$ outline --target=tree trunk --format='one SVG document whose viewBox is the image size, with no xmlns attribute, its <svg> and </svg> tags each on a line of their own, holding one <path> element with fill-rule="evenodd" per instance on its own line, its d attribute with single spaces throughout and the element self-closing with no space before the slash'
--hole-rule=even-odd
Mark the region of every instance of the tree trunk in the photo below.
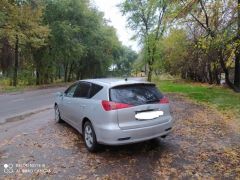
<svg viewBox="0 0 240 180">
<path fill-rule="evenodd" d="M 217 69 L 215 71 L 215 77 L 217 85 L 220 85 L 220 76 L 219 78 L 220 75 Z"/>
<path fill-rule="evenodd" d="M 40 74 L 38 69 L 36 67 L 36 85 L 40 85 Z"/>
<path fill-rule="evenodd" d="M 213 84 L 213 79 L 211 70 L 211 66 L 209 62 L 207 62 L 208 64 L 207 63 L 207 68 L 209 76 L 209 82 L 207 83 L 212 84 Z"/>
<path fill-rule="evenodd" d="M 58 69 L 58 79 L 61 79 L 61 66 L 59 64 Z"/>
<path fill-rule="evenodd" d="M 239 42 L 237 47 L 235 57 L 236 55 L 235 62 L 235 68 L 234 81 L 234 85 L 238 88 L 240 88 L 240 47 Z M 240 0 L 238 0 L 238 24 L 237 39 L 240 40 Z"/>
<path fill-rule="evenodd" d="M 148 75 L 148 79 L 147 79 L 150 83 L 152 80 L 152 67 L 149 67 Z"/>
<path fill-rule="evenodd" d="M 19 39 L 17 34 L 16 36 L 15 51 L 15 61 L 14 65 L 13 80 L 13 86 L 17 86 L 18 81 L 17 83 L 18 77 L 18 63 L 19 65 L 18 60 L 18 54 L 19 52 L 18 51 L 19 47 L 18 49 L 19 43 Z"/>
<path fill-rule="evenodd" d="M 225 74 L 225 79 L 228 86 L 235 91 L 238 92 L 238 91 L 234 84 L 230 81 L 229 76 L 229 72 L 224 62 L 224 59 L 222 53 L 219 58 L 220 62 L 220 64 Z"/>
<path fill-rule="evenodd" d="M 76 76 L 76 80 L 80 80 L 81 72 L 81 68 L 80 67 L 76 68 L 78 69 L 77 72 Z"/>
<path fill-rule="evenodd" d="M 40 85 L 41 84 L 40 79 L 40 65 L 39 61 L 35 59 L 35 55 L 34 57 L 36 64 L 36 85 Z"/>
<path fill-rule="evenodd" d="M 148 75 L 148 80 L 150 83 L 152 79 L 153 65 L 155 61 L 155 57 L 154 59 L 156 50 L 156 44 L 154 44 L 154 46 L 152 50 L 151 56 L 148 61 L 149 70 Z M 150 50 L 149 53 L 150 55 Z"/>
<path fill-rule="evenodd" d="M 144 67 L 144 72 L 146 76 L 147 73 L 147 64 L 145 64 Z"/>
<path fill-rule="evenodd" d="M 148 65 L 149 67 L 147 80 L 150 82 L 152 81 L 152 76 L 153 68 L 151 62 L 149 62 Z"/>
<path fill-rule="evenodd" d="M 237 51 L 239 52 L 236 53 L 235 66 L 234 81 L 234 85 L 238 88 L 240 88 L 240 52 L 238 51 L 240 51 L 239 47 Z"/>
<path fill-rule="evenodd" d="M 68 68 L 68 63 L 64 64 L 64 82 L 67 82 Z"/>
<path fill-rule="evenodd" d="M 73 64 L 75 63 L 71 63 L 70 66 L 67 80 L 68 80 L 69 83 L 71 80 L 73 69 Z"/>
<path fill-rule="evenodd" d="M 49 84 L 49 74 L 46 72 L 44 76 L 44 84 Z"/>
</svg>

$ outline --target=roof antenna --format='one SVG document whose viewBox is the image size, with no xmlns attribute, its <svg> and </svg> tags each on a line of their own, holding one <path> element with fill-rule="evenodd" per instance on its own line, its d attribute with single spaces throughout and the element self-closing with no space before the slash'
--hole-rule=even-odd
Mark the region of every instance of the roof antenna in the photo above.
<svg viewBox="0 0 240 180">
<path fill-rule="evenodd" d="M 128 76 L 127 75 L 124 77 L 125 81 L 128 81 Z"/>
</svg>

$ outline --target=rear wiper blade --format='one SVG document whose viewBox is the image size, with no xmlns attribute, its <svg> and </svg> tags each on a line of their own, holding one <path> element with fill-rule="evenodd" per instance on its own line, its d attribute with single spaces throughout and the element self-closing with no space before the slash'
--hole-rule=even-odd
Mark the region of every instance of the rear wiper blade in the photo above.
<svg viewBox="0 0 240 180">
<path fill-rule="evenodd" d="M 155 103 L 161 101 L 158 99 L 154 99 L 150 100 L 147 100 L 146 103 Z"/>
</svg>

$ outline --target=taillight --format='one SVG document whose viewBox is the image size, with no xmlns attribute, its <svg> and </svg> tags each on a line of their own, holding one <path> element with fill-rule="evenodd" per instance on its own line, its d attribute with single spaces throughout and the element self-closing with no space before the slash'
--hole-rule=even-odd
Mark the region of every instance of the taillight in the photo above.
<svg viewBox="0 0 240 180">
<path fill-rule="evenodd" d="M 108 111 L 120 109 L 131 107 L 132 105 L 122 103 L 118 103 L 110 101 L 103 100 L 102 103 L 102 105 L 105 111 Z"/>
<path fill-rule="evenodd" d="M 169 103 L 169 99 L 168 98 L 164 96 L 161 100 L 160 98 L 160 104 L 165 104 Z"/>
</svg>

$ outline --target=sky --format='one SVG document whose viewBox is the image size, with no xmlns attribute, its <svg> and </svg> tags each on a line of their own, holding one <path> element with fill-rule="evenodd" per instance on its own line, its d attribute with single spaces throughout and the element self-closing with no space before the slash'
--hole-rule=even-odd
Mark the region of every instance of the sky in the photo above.
<svg viewBox="0 0 240 180">
<path fill-rule="evenodd" d="M 133 50 L 138 51 L 139 51 L 140 47 L 138 47 L 138 45 L 137 41 L 131 40 L 131 37 L 135 34 L 130 29 L 125 26 L 127 26 L 127 22 L 126 17 L 122 16 L 122 14 L 119 9 L 119 8 L 115 6 L 117 5 L 123 0 L 92 0 L 92 3 L 95 4 L 97 8 L 105 14 L 104 18 L 111 21 L 108 23 L 113 26 L 117 31 L 117 34 L 119 39 L 122 43 L 124 45 L 132 48 Z"/>
</svg>

